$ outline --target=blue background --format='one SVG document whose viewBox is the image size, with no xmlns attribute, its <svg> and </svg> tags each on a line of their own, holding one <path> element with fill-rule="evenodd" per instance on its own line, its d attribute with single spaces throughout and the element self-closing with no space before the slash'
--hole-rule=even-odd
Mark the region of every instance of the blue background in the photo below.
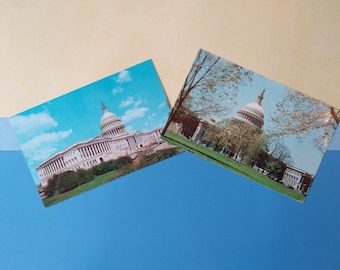
<svg viewBox="0 0 340 270">
<path fill-rule="evenodd" d="M 340 198 L 339 194 L 340 184 L 337 168 L 340 152 L 335 150 L 327 152 L 306 202 L 302 204 L 241 177 L 189 153 L 181 154 L 51 207 L 44 209 L 21 151 L 0 151 L 1 186 L 0 191 L 0 269 L 300 269 L 340 269 Z"/>
</svg>

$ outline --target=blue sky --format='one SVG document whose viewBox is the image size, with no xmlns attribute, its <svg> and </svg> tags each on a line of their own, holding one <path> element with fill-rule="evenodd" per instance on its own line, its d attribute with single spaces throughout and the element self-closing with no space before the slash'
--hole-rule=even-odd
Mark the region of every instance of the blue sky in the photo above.
<svg viewBox="0 0 340 270">
<path fill-rule="evenodd" d="M 103 102 L 109 111 L 115 114 L 125 124 L 128 131 L 147 131 L 165 125 L 170 110 L 168 101 L 152 61 L 149 60 L 80 88 L 67 94 L 37 106 L 12 117 L 11 121 L 20 145 L 28 162 L 29 167 L 36 183 L 40 182 L 34 169 L 45 159 L 75 143 L 100 135 L 100 120 L 103 113 L 101 103 Z"/>
</svg>

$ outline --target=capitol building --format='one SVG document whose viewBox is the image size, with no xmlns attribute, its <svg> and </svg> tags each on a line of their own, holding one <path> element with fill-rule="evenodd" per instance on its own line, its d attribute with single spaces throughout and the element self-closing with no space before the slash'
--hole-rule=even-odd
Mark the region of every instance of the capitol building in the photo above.
<svg viewBox="0 0 340 270">
<path fill-rule="evenodd" d="M 264 123 L 264 110 L 262 106 L 265 90 L 264 90 L 259 95 L 255 101 L 248 103 L 239 109 L 234 116 L 230 117 L 230 122 L 226 128 L 231 139 L 238 142 L 245 134 L 255 139 L 263 134 L 262 130 Z M 314 176 L 305 171 L 285 163 L 285 169 L 282 178 L 277 180 L 284 185 L 306 195 L 309 190 L 314 177 Z M 201 143 L 203 136 L 209 129 L 210 123 L 204 120 L 198 120 L 193 126 L 190 138 L 193 141 L 197 143 Z M 227 142 L 225 147 L 222 149 L 221 153 L 226 154 L 231 154 L 231 158 L 241 163 L 246 153 L 247 146 L 253 142 L 248 140 L 249 141 L 245 142 L 234 152 L 230 149 L 228 149 Z M 264 174 L 269 174 L 264 170 L 266 169 L 255 166 L 253 168 Z M 180 127 L 184 130 L 185 130 L 185 127 Z M 174 132 L 177 129 L 173 128 Z"/>
<path fill-rule="evenodd" d="M 39 165 L 36 169 L 38 175 L 42 186 L 46 186 L 49 180 L 55 175 L 71 170 L 75 171 L 79 169 L 88 169 L 105 161 L 113 160 L 123 156 L 130 156 L 131 158 L 135 158 L 138 152 L 159 144 L 162 142 L 160 136 L 163 128 L 157 128 L 148 132 L 142 132 L 136 131 L 128 133 L 126 127 L 117 116 L 107 110 L 106 106 L 102 103 L 103 114 L 100 121 L 101 134 L 91 139 L 73 144 L 64 150 L 50 157 Z"/>
<path fill-rule="evenodd" d="M 249 127 L 252 131 L 254 136 L 262 134 L 262 128 L 264 124 L 264 111 L 262 106 L 262 102 L 264 95 L 265 90 L 264 89 L 258 97 L 256 101 L 247 104 L 237 112 L 235 116 L 231 118 L 230 125 L 232 126 Z M 312 182 L 315 177 L 305 171 L 285 163 L 285 169 L 281 179 L 279 181 L 284 185 L 304 194 L 307 194 L 310 188 Z M 238 160 L 236 161 L 241 161 L 243 157 L 243 153 L 241 152 L 232 158 Z M 267 174 L 265 170 L 255 166 L 255 169 L 265 174 Z"/>
</svg>

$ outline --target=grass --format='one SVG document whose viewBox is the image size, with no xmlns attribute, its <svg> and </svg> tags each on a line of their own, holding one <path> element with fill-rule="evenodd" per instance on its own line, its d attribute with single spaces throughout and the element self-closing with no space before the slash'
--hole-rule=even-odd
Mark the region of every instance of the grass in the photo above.
<svg viewBox="0 0 340 270">
<path fill-rule="evenodd" d="M 193 142 L 179 135 L 177 135 L 167 130 L 163 136 L 162 134 L 162 139 L 172 144 L 182 148 L 191 152 L 203 158 L 213 162 L 222 167 L 230 170 L 236 173 L 269 188 L 287 196 L 300 202 L 304 202 L 306 196 L 298 192 L 285 186 L 284 185 L 273 180 L 259 172 L 249 167 L 219 153 L 199 144 Z"/>
<path fill-rule="evenodd" d="M 67 192 L 60 194 L 55 195 L 51 197 L 42 200 L 46 208 L 47 207 L 55 204 L 68 199 L 75 196 L 85 192 L 117 178 L 117 171 L 113 171 L 97 176 L 97 177 L 89 182 L 79 186 Z"/>
</svg>

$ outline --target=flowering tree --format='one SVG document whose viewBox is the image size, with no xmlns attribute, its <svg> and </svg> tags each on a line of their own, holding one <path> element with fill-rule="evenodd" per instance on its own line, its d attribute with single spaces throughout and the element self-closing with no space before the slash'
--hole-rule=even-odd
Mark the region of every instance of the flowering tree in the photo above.
<svg viewBox="0 0 340 270">
<path fill-rule="evenodd" d="M 182 112 L 184 110 L 180 107 L 185 107 L 189 112 L 199 117 L 208 120 L 212 117 L 227 115 L 226 114 L 236 102 L 235 98 L 236 98 L 238 91 L 238 86 L 244 83 L 251 81 L 251 72 L 237 65 L 222 59 L 204 50 L 200 50 L 198 53 L 190 71 L 187 77 L 169 118 L 168 124 L 173 118 L 174 114 Z"/>
<path fill-rule="evenodd" d="M 337 109 L 302 93 L 288 89 L 287 90 L 287 95 L 278 103 L 276 105 L 277 110 L 270 119 L 274 126 L 269 133 L 270 136 L 275 136 L 279 137 L 291 135 L 296 137 L 298 140 L 302 140 L 308 136 L 312 137 L 316 147 L 322 152 L 325 151 L 332 137 L 339 122 L 340 116 L 340 111 Z"/>
</svg>

